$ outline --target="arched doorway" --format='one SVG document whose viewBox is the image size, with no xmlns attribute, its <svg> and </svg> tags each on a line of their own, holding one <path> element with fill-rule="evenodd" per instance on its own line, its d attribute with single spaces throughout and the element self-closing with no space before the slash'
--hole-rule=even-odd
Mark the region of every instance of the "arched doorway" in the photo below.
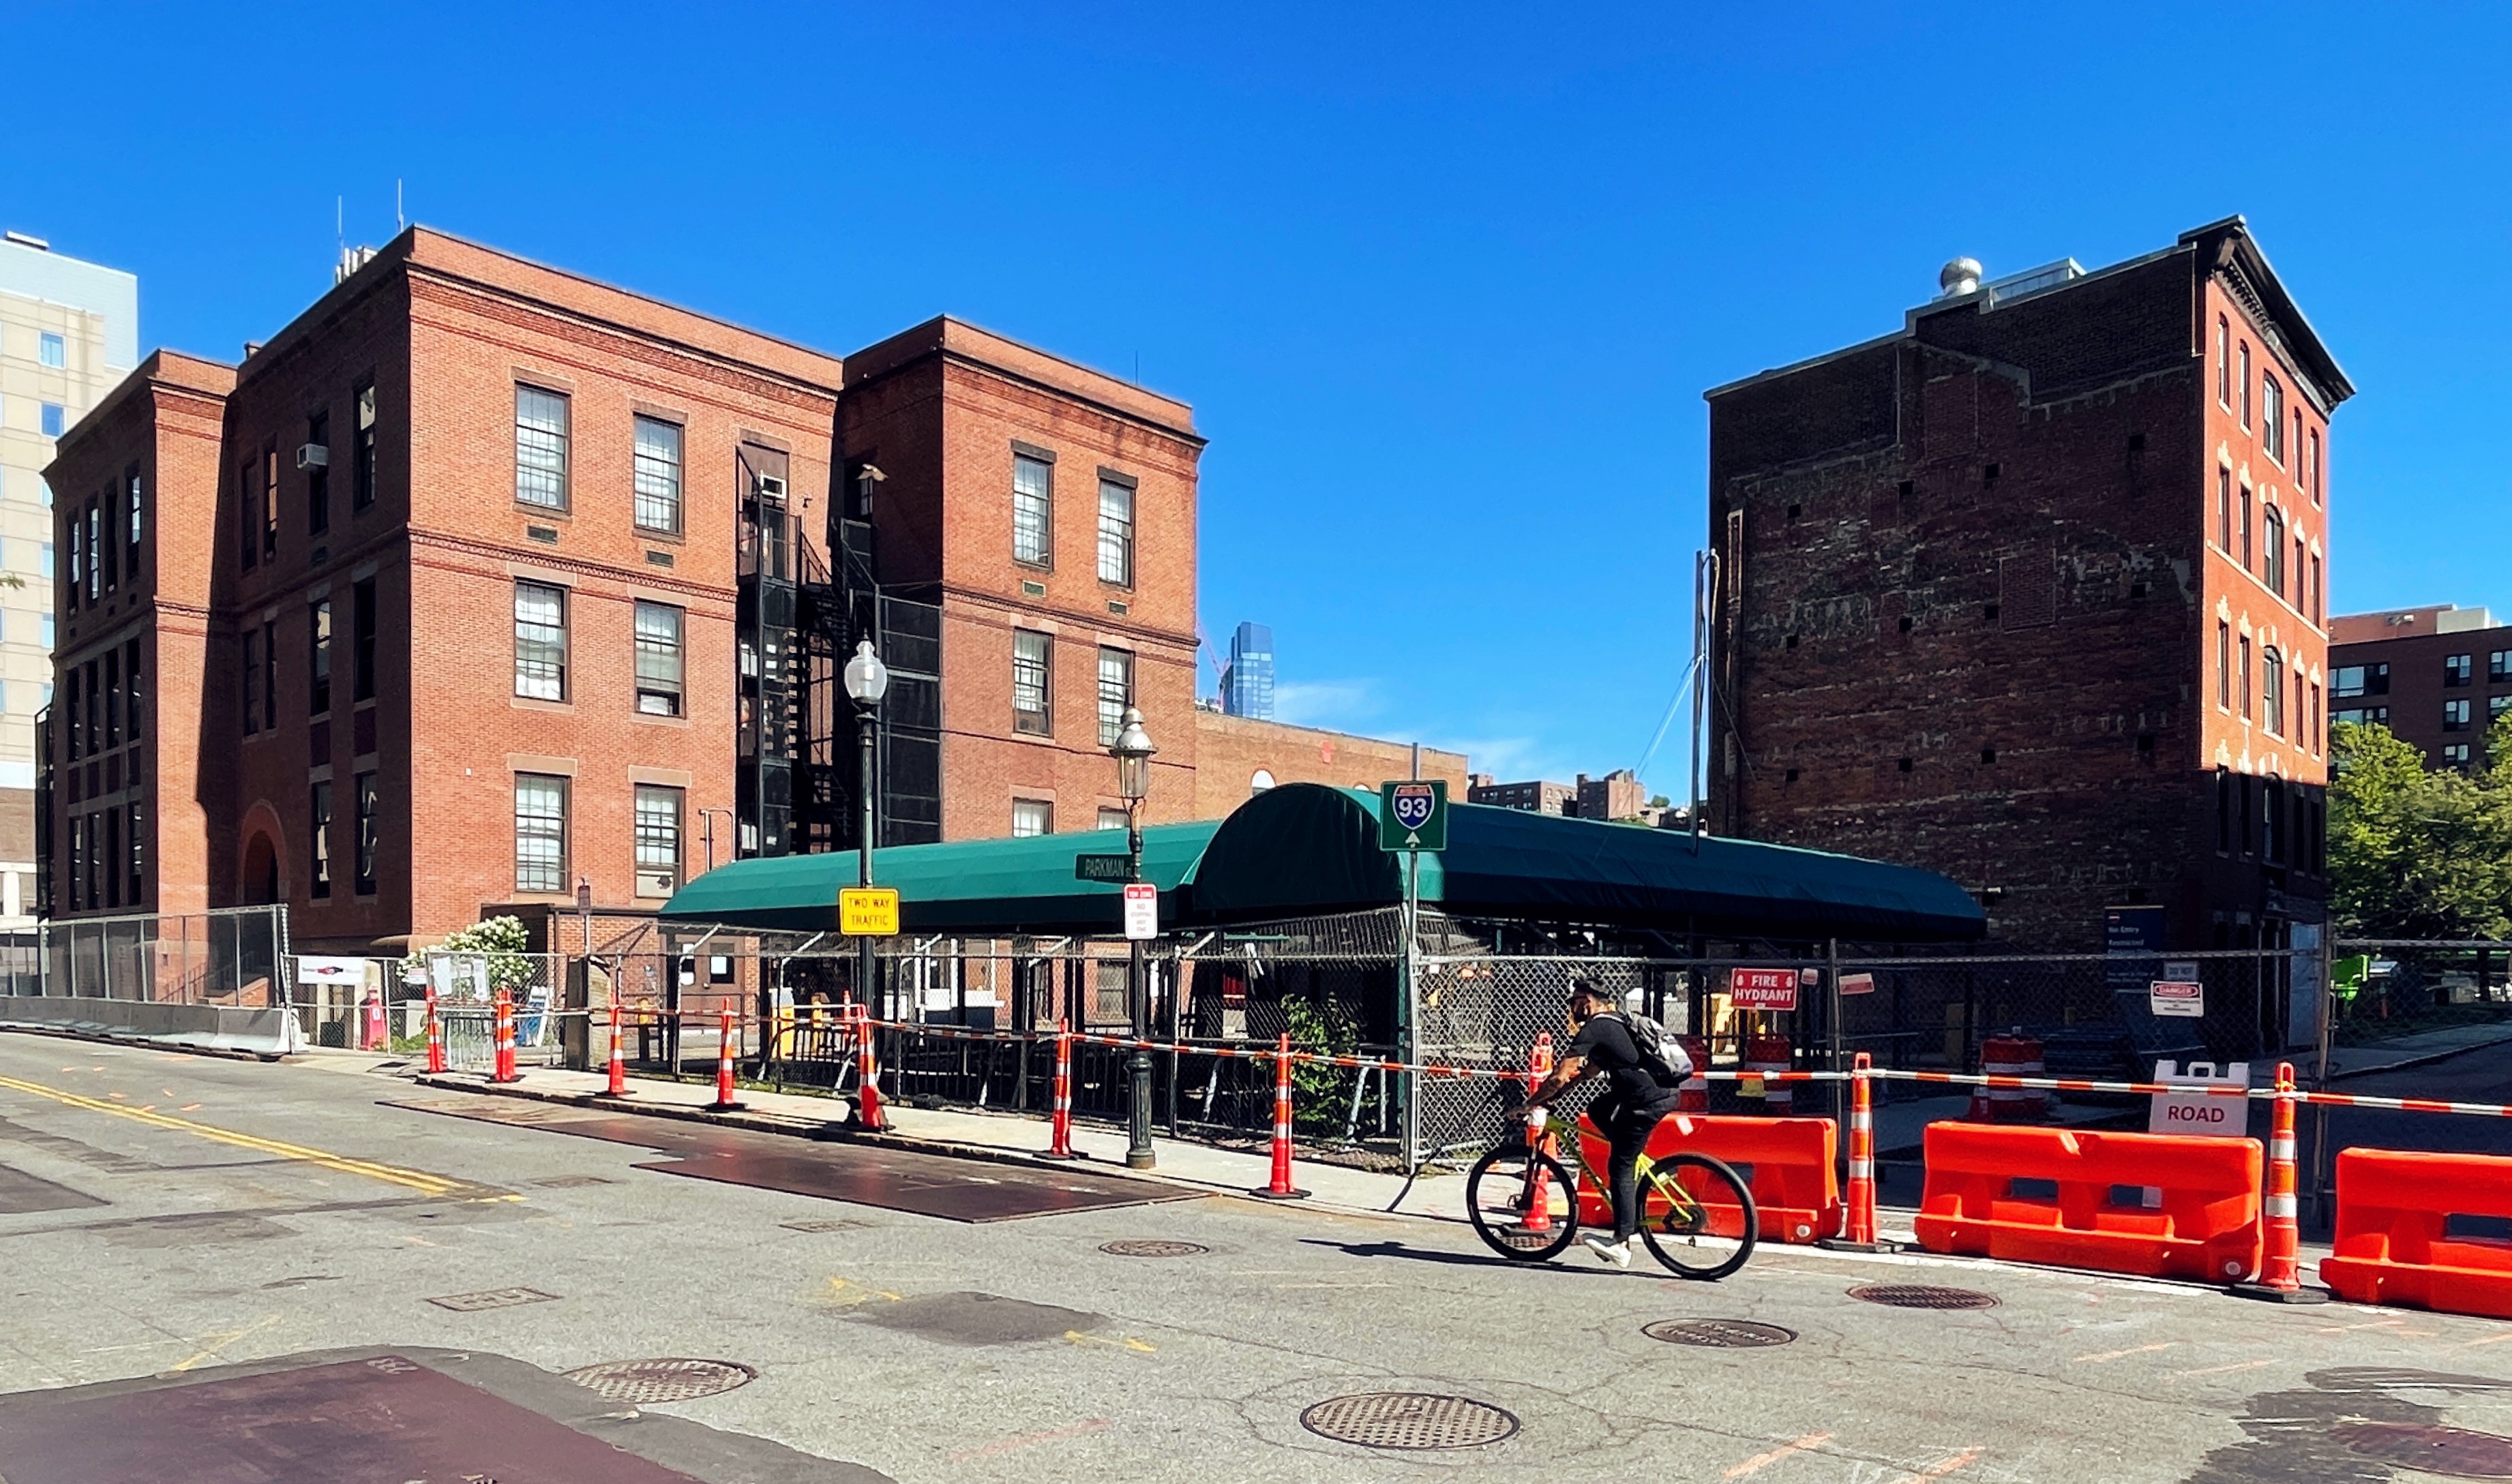
<svg viewBox="0 0 2512 1484">
<path fill-rule="evenodd" d="M 280 901 L 280 863 L 275 843 L 267 834 L 256 832 L 247 840 L 238 881 L 239 905 L 270 905 Z"/>
</svg>

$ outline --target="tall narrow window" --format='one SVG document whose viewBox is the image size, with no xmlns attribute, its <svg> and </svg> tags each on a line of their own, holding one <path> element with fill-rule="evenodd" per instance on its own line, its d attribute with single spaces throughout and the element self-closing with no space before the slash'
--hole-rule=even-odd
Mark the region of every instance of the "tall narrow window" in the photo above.
<svg viewBox="0 0 2512 1484">
<path fill-rule="evenodd" d="M 2326 734 L 2323 719 L 2322 687 L 2316 683 L 2308 683 L 2308 708 L 2303 720 L 2304 728 L 2301 734 L 2308 742 L 2310 750 L 2316 755 L 2321 752 Z M 2306 683 L 2302 672 L 2296 671 L 2297 691 Z"/>
<path fill-rule="evenodd" d="M 101 597 L 101 568 L 107 553 L 101 541 L 101 523 L 98 500 L 91 498 L 86 505 L 85 517 L 88 557 L 87 598 L 92 605 Z"/>
<path fill-rule="evenodd" d="M 352 451 L 353 510 L 362 511 L 373 505 L 376 494 L 377 408 L 375 390 L 372 379 L 359 384 L 355 390 L 355 432 Z"/>
<path fill-rule="evenodd" d="M 1043 567 L 1052 565 L 1051 525 L 1052 464 L 1045 459 L 1016 452 L 1013 461 L 1013 529 L 1015 561 Z"/>
<path fill-rule="evenodd" d="M 520 580 L 516 585 L 514 605 L 515 642 L 515 695 L 556 702 L 567 700 L 568 635 L 566 625 L 566 591 L 558 587 Z"/>
<path fill-rule="evenodd" d="M 672 606 L 641 601 L 635 604 L 635 669 L 638 710 L 644 714 L 669 717 L 682 715 L 684 699 L 683 609 Z"/>
<path fill-rule="evenodd" d="M 1135 488 L 1129 484 L 1105 476 L 1101 477 L 1098 541 L 1098 576 L 1103 582 L 1131 587 L 1134 573 L 1134 522 Z"/>
<path fill-rule="evenodd" d="M 261 725 L 266 730 L 275 730 L 277 726 L 278 705 L 277 689 L 278 672 L 276 620 L 264 622 L 260 629 L 262 665 L 261 689 L 263 706 Z"/>
<path fill-rule="evenodd" d="M 637 784 L 634 799 L 636 887 L 640 896 L 668 896 L 679 887 L 683 866 L 683 791 L 679 788 Z"/>
<path fill-rule="evenodd" d="M 263 473 L 259 510 L 261 526 L 260 536 L 263 559 L 275 561 L 277 557 L 280 502 L 279 488 L 280 455 L 275 440 L 266 446 L 263 455 Z"/>
<path fill-rule="evenodd" d="M 1045 836 L 1053 833 L 1052 804 L 1050 801 L 1016 799 L 1012 801 L 1011 836 L 1016 839 Z"/>
<path fill-rule="evenodd" d="M 2262 671 L 2261 720 L 2265 730 L 2272 735 L 2282 735 L 2284 731 L 2284 672 L 2280 652 L 2271 645 L 2262 651 Z"/>
<path fill-rule="evenodd" d="M 683 428 L 676 423 L 638 414 L 634 420 L 634 523 L 640 528 L 677 534 L 682 525 Z"/>
<path fill-rule="evenodd" d="M 123 708 L 125 695 L 120 677 L 120 655 L 118 650 L 109 650 L 102 659 L 100 683 L 104 728 L 103 747 L 107 750 L 119 748 L 123 740 Z"/>
<path fill-rule="evenodd" d="M 2305 441 L 2306 454 L 2304 478 L 2315 506 L 2321 504 L 2321 438 L 2316 428 L 2307 433 Z"/>
<path fill-rule="evenodd" d="M 128 904 L 137 908 L 144 905 L 146 898 L 146 874 L 141 803 L 135 800 L 127 804 L 128 832 L 126 862 L 129 875 Z"/>
<path fill-rule="evenodd" d="M 2239 506 L 2238 556 L 2246 570 L 2254 570 L 2253 556 L 2252 491 L 2246 485 L 2240 492 Z"/>
<path fill-rule="evenodd" d="M 329 489 L 329 416 L 327 411 L 313 413 L 307 418 L 307 459 L 320 459 L 306 466 L 307 528 L 309 535 L 320 535 L 328 531 L 330 512 Z"/>
<path fill-rule="evenodd" d="M 68 519 L 68 555 L 67 606 L 74 609 L 79 605 L 85 582 L 85 517 L 73 506 Z"/>
<path fill-rule="evenodd" d="M 2232 475 L 2230 468 L 2218 466 L 2218 543 L 2219 549 L 2229 553 L 2233 547 L 2233 519 Z"/>
<path fill-rule="evenodd" d="M 1114 745 L 1122 729 L 1124 712 L 1133 702 L 1134 666 L 1135 656 L 1129 651 L 1103 647 L 1098 650 L 1098 700 L 1099 741 L 1102 748 Z"/>
<path fill-rule="evenodd" d="M 330 840 L 332 816 L 332 782 L 325 780 L 311 784 L 310 895 L 316 899 L 328 899 L 331 894 L 332 879 Z"/>
<path fill-rule="evenodd" d="M 2292 412 L 2292 427 L 2291 440 L 2286 449 L 2288 458 L 2300 458 L 2304 444 L 2303 421 L 2301 408 L 2297 405 Z"/>
<path fill-rule="evenodd" d="M 248 458 L 239 463 L 235 493 L 239 524 L 239 550 L 241 566 L 249 570 L 258 564 L 260 549 L 254 459 Z"/>
<path fill-rule="evenodd" d="M 2228 324 L 2225 318 L 2219 316 L 2216 332 L 2217 388 L 2219 405 L 2229 409 L 2231 404 L 2232 364 L 2230 359 Z"/>
<path fill-rule="evenodd" d="M 126 471 L 127 504 L 126 524 L 127 559 L 125 565 L 130 573 L 136 577 L 139 569 L 143 521 L 142 506 L 143 500 L 141 477 L 138 466 L 135 464 Z"/>
<path fill-rule="evenodd" d="M 42 366 L 53 369 L 65 369 L 65 338 L 62 333 L 42 331 L 39 334 L 39 361 Z"/>
<path fill-rule="evenodd" d="M 1043 736 L 1051 734 L 1051 689 L 1052 639 L 1048 634 L 1014 629 L 1012 687 L 1015 732 Z"/>
<path fill-rule="evenodd" d="M 2252 640 L 2247 634 L 2238 640 L 2239 669 L 2238 678 L 2241 699 L 2241 712 L 2245 720 L 2253 720 L 2255 688 L 2253 683 Z"/>
<path fill-rule="evenodd" d="M 248 627 L 242 635 L 242 714 L 244 734 L 253 735 L 260 730 L 262 710 L 261 686 L 262 683 L 262 664 L 260 652 L 260 634 L 257 628 Z M 75 678 L 73 674 L 73 689 L 75 693 Z"/>
<path fill-rule="evenodd" d="M 2462 731 L 2470 728 L 2473 706 L 2468 698 L 2456 698 L 2443 702 L 2443 730 L 2448 731 Z"/>
<path fill-rule="evenodd" d="M 136 744 L 143 739 L 142 718 L 144 689 L 141 676 L 140 642 L 135 638 L 124 644 L 124 683 L 127 693 L 128 739 Z"/>
<path fill-rule="evenodd" d="M 2231 624 L 2220 620 L 2218 625 L 2216 657 L 2217 702 L 2219 708 L 2229 710 L 2231 701 Z"/>
<path fill-rule="evenodd" d="M 569 406 L 568 396 L 518 383 L 515 391 L 516 498 L 519 503 L 557 510 L 569 508 Z"/>
<path fill-rule="evenodd" d="M 2238 366 L 2240 379 L 2239 398 L 2239 421 L 2245 429 L 2253 427 L 2253 381 L 2251 370 L 2251 352 L 2246 340 L 2239 345 Z"/>
<path fill-rule="evenodd" d="M 377 888 L 378 825 L 378 801 L 377 774 L 372 770 L 354 775 L 354 796 L 356 817 L 355 879 L 354 889 L 357 895 L 373 895 Z"/>
<path fill-rule="evenodd" d="M 103 714 L 104 710 L 98 661 L 90 660 L 83 668 L 86 701 L 85 725 L 89 755 L 96 755 L 104 749 Z"/>
<path fill-rule="evenodd" d="M 2306 617 L 2311 615 L 2308 588 L 2307 547 L 2302 537 L 2297 532 L 2293 541 L 2293 567 L 2295 587 L 2293 601 L 2296 609 Z"/>
<path fill-rule="evenodd" d="M 323 716 L 331 710 L 332 688 L 332 603 L 327 598 L 309 605 L 309 716 Z"/>
<path fill-rule="evenodd" d="M 2284 537 L 2285 525 L 2282 513 L 2271 503 L 2264 508 L 2262 519 L 2263 531 L 2261 544 L 2262 579 L 2269 590 L 2281 600 L 2285 597 Z"/>
<path fill-rule="evenodd" d="M 120 574 L 119 570 L 121 504 L 115 487 L 108 485 L 101 493 L 98 502 L 98 515 L 91 525 L 91 563 L 100 571 L 103 590 L 109 594 L 116 590 Z"/>
<path fill-rule="evenodd" d="M 569 779 L 559 776 L 520 773 L 515 776 L 515 889 L 520 892 L 552 893 L 567 891 L 567 838 Z"/>
<path fill-rule="evenodd" d="M 2261 418 L 2260 429 L 2262 449 L 2269 458 L 2281 465 L 2285 462 L 2283 390 L 2281 384 L 2273 374 L 2263 373 L 2261 379 Z"/>
<path fill-rule="evenodd" d="M 353 585 L 353 700 L 372 700 L 376 695 L 376 673 L 377 601 L 375 580 L 371 578 Z"/>
</svg>

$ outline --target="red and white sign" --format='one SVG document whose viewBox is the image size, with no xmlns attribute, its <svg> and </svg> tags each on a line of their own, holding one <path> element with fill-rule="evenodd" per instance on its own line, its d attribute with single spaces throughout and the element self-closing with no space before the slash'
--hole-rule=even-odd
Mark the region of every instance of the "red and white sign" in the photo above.
<svg viewBox="0 0 2512 1484">
<path fill-rule="evenodd" d="M 2150 982 L 2150 1011 L 2157 1016 L 2199 1018 L 2204 1016 L 2203 985 L 2193 981 L 2159 980 Z"/>
<path fill-rule="evenodd" d="M 1127 883 L 1123 889 L 1124 901 L 1123 914 L 1124 935 L 1128 940 L 1150 940 L 1158 937 L 1158 887 L 1151 883 Z"/>
<path fill-rule="evenodd" d="M 1869 973 L 1857 973 L 1842 976 L 1838 983 L 1838 994 L 1844 996 L 1873 994 L 1875 990 L 1873 975 Z"/>
<path fill-rule="evenodd" d="M 1739 967 L 1731 970 L 1730 996 L 1734 1007 L 1793 1011 L 1797 1006 L 1798 973 L 1791 968 L 1752 968 Z"/>
</svg>

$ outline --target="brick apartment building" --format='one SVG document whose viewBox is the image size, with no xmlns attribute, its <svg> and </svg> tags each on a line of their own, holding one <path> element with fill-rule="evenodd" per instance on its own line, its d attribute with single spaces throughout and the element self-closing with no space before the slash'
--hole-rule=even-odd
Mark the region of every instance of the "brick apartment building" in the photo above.
<svg viewBox="0 0 2512 1484">
<path fill-rule="evenodd" d="M 1978 892 L 2002 939 L 2048 949 L 2100 948 L 2107 906 L 2161 906 L 2168 947 L 2279 946 L 2323 918 L 2328 417 L 2353 390 L 2238 217 L 2192 230 L 2164 250 L 2089 273 L 2070 260 L 1983 285 L 1976 263 L 1948 264 L 1941 296 L 1909 312 L 1897 332 L 1710 391 L 1709 543 L 1717 561 L 1707 823 L 1720 834 L 1812 845 L 1932 867 Z"/>
<path fill-rule="evenodd" d="M 858 639 L 873 639 L 896 677 L 881 713 L 882 843 L 1094 828 L 1120 807 L 1104 744 L 1126 705 L 1140 706 L 1158 748 L 1147 820 L 1197 814 L 1196 476 L 1201 445 L 1187 406 L 945 318 L 840 359 L 419 227 L 378 251 L 348 254 L 331 291 L 234 368 L 161 350 L 63 437 L 49 474 L 57 498 L 59 681 L 38 762 L 40 892 L 56 918 L 285 902 L 301 950 L 387 953 L 505 910 L 547 920 L 589 885 L 598 912 L 648 913 L 711 859 L 852 846 L 858 826 L 854 719 L 837 673 Z M 1281 781 L 1330 775 L 1282 747 Z"/>
<path fill-rule="evenodd" d="M 1579 773 L 1573 785 L 1541 780 L 1502 783 L 1489 774 L 1473 774 L 1469 787 L 1469 801 L 1536 812 L 1605 821 L 1654 820 L 1649 816 L 1647 791 L 1631 769 L 1619 769 L 1597 778 Z"/>
<path fill-rule="evenodd" d="M 2471 768 L 2486 763 L 2486 738 L 2495 720 L 2512 708 L 2512 626 L 2496 625 L 2488 609 L 2443 605 L 2335 617 L 2330 621 L 2331 720 L 2379 724 L 2422 750 L 2429 767 Z"/>
</svg>

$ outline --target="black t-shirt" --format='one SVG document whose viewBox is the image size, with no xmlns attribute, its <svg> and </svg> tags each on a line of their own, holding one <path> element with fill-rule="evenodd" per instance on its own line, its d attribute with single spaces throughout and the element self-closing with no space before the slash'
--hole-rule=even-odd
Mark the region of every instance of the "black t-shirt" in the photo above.
<svg viewBox="0 0 2512 1484">
<path fill-rule="evenodd" d="M 1644 1104 L 1662 1097 L 1664 1089 L 1650 1070 L 1650 1060 L 1637 1045 L 1625 1019 L 1619 1014 L 1599 1013 L 1586 1022 L 1568 1047 L 1566 1055 L 1582 1058 L 1586 1066 L 1608 1074 L 1615 1094 L 1629 1104 Z"/>
</svg>

